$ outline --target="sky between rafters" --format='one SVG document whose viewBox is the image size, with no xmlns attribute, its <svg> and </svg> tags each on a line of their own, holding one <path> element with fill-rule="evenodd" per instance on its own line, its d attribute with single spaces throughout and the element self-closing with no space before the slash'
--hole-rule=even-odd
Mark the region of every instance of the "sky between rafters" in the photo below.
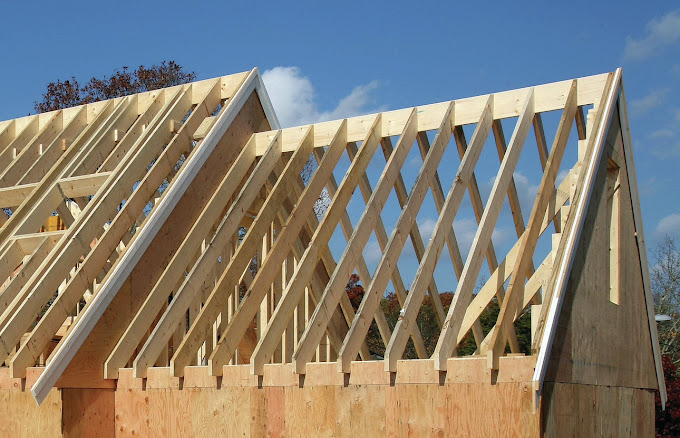
<svg viewBox="0 0 680 438">
<path fill-rule="evenodd" d="M 283 124 L 291 125 L 465 97 L 606 72 L 623 65 L 646 233 L 650 249 L 666 233 L 680 238 L 680 109 L 680 11 L 676 2 L 573 2 L 568 5 L 551 2 L 497 2 L 307 2 L 292 6 L 285 2 L 258 3 L 182 2 L 167 1 L 161 6 L 147 2 L 12 2 L 0 0 L 0 121 L 28 114 L 48 82 L 73 76 L 83 79 L 106 74 L 123 65 L 136 66 L 172 59 L 192 70 L 202 79 L 260 67 Z M 462 246 L 469 245 L 475 228 L 473 215 L 461 212 L 456 223 Z M 523 171 L 516 177 L 519 192 L 531 195 L 540 181 L 537 172 Z M 418 219 L 426 239 L 436 216 L 425 211 Z M 488 194 L 495 167 L 479 179 L 482 196 Z M 370 259 L 380 254 L 373 239 L 364 254 Z M 509 223 L 505 229 L 500 225 L 495 238 L 502 247 L 503 233 L 512 233 Z M 402 272 L 408 284 L 414 272 Z M 509 140 L 513 126 L 507 125 L 505 137 Z M 405 170 L 407 182 L 416 177 Z"/>
</svg>

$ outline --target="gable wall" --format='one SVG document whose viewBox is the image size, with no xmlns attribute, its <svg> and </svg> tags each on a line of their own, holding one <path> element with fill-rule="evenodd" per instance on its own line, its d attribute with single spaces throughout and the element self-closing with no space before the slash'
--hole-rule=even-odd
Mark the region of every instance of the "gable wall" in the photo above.
<svg viewBox="0 0 680 438">
<path fill-rule="evenodd" d="M 552 350 L 546 381 L 655 389 L 657 385 L 654 367 L 641 272 L 632 214 L 632 207 L 623 157 L 622 142 L 618 112 L 614 112 L 604 154 L 598 173 L 571 273 Z M 620 163 L 620 206 L 620 303 L 616 304 L 610 300 L 610 227 L 611 221 L 607 185 L 607 165 L 610 158 Z"/>
</svg>

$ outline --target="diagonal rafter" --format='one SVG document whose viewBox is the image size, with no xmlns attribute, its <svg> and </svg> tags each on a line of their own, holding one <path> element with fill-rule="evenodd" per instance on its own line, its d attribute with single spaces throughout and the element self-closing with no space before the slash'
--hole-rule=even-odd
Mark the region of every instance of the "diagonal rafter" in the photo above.
<svg viewBox="0 0 680 438">
<path fill-rule="evenodd" d="M 481 268 L 483 253 L 488 245 L 510 183 L 513 173 L 531 126 L 534 113 L 534 89 L 529 89 L 513 134 L 497 175 L 469 253 L 462 278 L 458 285 L 443 328 L 433 355 L 436 369 L 441 371 L 446 370 L 446 363 L 455 348 L 455 343 L 465 311 L 472 295 L 474 284 Z"/>
<path fill-rule="evenodd" d="M 546 169 L 543 175 L 529 221 L 527 232 L 523 235 L 519 249 L 519 259 L 516 263 L 512 274 L 505 299 L 501 307 L 497 322 L 497 327 L 483 352 L 488 352 L 489 368 L 498 369 L 500 355 L 504 349 L 508 333 L 508 329 L 514 321 L 515 314 L 522 311 L 518 307 L 523 296 L 523 290 L 540 232 L 543 216 L 547 208 L 559 170 L 576 112 L 577 83 L 574 81 L 569 92 L 557 133 L 546 164 Z"/>
<path fill-rule="evenodd" d="M 303 255 L 295 270 L 291 281 L 287 286 L 282 299 L 278 304 L 271 317 L 253 354 L 252 360 L 254 364 L 264 363 L 264 356 L 274 349 L 278 342 L 302 296 L 302 294 L 321 255 L 342 216 L 346 213 L 346 207 L 353 193 L 373 156 L 381 138 L 381 115 L 376 115 L 357 155 L 351 164 L 319 226 L 315 231 L 310 244 Z"/>
<path fill-rule="evenodd" d="M 409 327 L 416 324 L 417 315 L 425 295 L 425 288 L 434 272 L 435 266 L 443 248 L 445 237 L 452 225 L 465 192 L 469 183 L 470 177 L 479 158 L 493 121 L 493 96 L 489 96 L 481 115 L 471 145 L 467 150 L 461 162 L 453 183 L 444 203 L 440 216 L 435 226 L 430 243 L 420 264 L 412 285 L 410 295 L 405 303 L 387 348 L 385 358 L 385 364 L 386 370 L 395 371 L 397 362 L 403 355 L 406 344 Z"/>
<path fill-rule="evenodd" d="M 361 253 L 379 217 L 388 195 L 394 185 L 397 175 L 407 156 L 410 149 L 415 141 L 417 130 L 417 113 L 415 108 L 411 113 L 397 144 L 384 169 L 378 183 L 344 252 L 326 288 L 321 302 L 317 306 L 304 334 L 293 356 L 293 361 L 296 373 L 303 373 L 306 363 L 309 359 L 329 321 L 332 311 L 337 305 L 346 283 L 358 259 L 357 255 Z M 412 333 L 418 329 L 414 328 Z"/>
<path fill-rule="evenodd" d="M 204 211 L 188 233 L 183 242 L 169 263 L 122 336 L 119 340 L 105 363 L 105 378 L 113 378 L 117 377 L 118 368 L 123 367 L 141 341 L 145 333 L 151 325 L 152 321 L 161 309 L 162 305 L 167 303 L 167 291 L 171 290 L 182 279 L 187 265 L 185 261 L 198 251 L 205 229 L 218 221 L 218 217 L 223 209 L 223 204 L 220 200 L 231 198 L 239 184 L 255 161 L 255 145 L 252 139 L 245 146 L 209 201 Z"/>
<path fill-rule="evenodd" d="M 241 190 L 236 200 L 232 205 L 220 224 L 217 231 L 207 247 L 184 280 L 182 285 L 173 296 L 173 300 L 169 305 L 134 360 L 133 365 L 135 377 L 144 377 L 148 367 L 153 365 L 160 353 L 159 345 L 164 344 L 174 332 L 176 325 L 182 319 L 197 294 L 205 273 L 212 269 L 217 260 L 218 253 L 223 249 L 236 231 L 247 209 L 251 205 L 258 193 L 254 190 L 246 190 L 250 185 L 261 187 L 281 155 L 280 136 L 276 135 L 271 140 L 267 150 L 258 163 Z M 236 271 L 235 266 L 232 271 Z"/>
<path fill-rule="evenodd" d="M 183 376 L 184 367 L 188 364 L 188 359 L 198 347 L 205 337 L 209 326 L 216 320 L 219 311 L 227 301 L 224 286 L 234 284 L 239 266 L 245 266 L 252 258 L 254 250 L 274 218 L 276 211 L 285 199 L 287 192 L 309 158 L 313 147 L 313 128 L 310 126 L 303 137 L 303 140 L 292 156 L 268 197 L 254 222 L 248 230 L 243 240 L 222 276 L 206 301 L 197 319 L 193 324 L 171 360 L 170 366 L 174 376 Z M 253 189 L 246 184 L 245 189 Z"/>
</svg>

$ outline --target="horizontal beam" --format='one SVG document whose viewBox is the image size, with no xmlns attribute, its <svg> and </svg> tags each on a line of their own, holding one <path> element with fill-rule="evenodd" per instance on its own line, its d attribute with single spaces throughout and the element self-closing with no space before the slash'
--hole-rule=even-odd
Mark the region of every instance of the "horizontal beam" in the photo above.
<svg viewBox="0 0 680 438">
<path fill-rule="evenodd" d="M 534 91 L 535 111 L 538 113 L 563 109 L 573 80 L 564 81 L 531 87 Z M 519 116 L 523 100 L 529 88 L 523 88 L 494 94 L 494 107 L 492 116 L 495 120 Z M 480 96 L 455 100 L 456 110 L 456 125 L 464 125 L 477 123 L 488 100 L 489 95 Z M 577 79 L 578 89 L 577 106 L 596 104 L 602 94 L 607 78 L 606 74 Z M 418 119 L 417 132 L 439 129 L 439 123 L 450 105 L 450 101 L 417 107 Z M 384 137 L 401 135 L 413 107 L 381 113 L 380 131 Z M 347 142 L 358 142 L 364 139 L 376 118 L 376 114 L 347 118 Z M 314 124 L 314 147 L 324 147 L 329 145 L 339 127 L 341 120 Z M 284 153 L 293 151 L 304 132 L 304 127 L 284 128 L 282 137 L 286 138 L 282 146 Z M 257 155 L 261 156 L 276 131 L 255 134 L 257 145 Z"/>
<path fill-rule="evenodd" d="M 105 182 L 111 174 L 111 172 L 104 172 L 102 173 L 65 178 L 63 178 L 57 181 L 57 185 L 66 198 L 73 198 L 91 195 L 95 194 L 97 191 Z M 20 205 L 33 191 L 40 183 L 31 183 L 0 189 L 0 207 L 11 207 Z"/>
</svg>

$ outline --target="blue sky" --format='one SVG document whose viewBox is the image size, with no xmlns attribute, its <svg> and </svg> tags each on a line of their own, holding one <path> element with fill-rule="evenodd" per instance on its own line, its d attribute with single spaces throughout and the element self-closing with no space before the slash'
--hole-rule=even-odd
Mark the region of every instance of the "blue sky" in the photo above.
<svg viewBox="0 0 680 438">
<path fill-rule="evenodd" d="M 680 10 L 677 2 L 482 2 L 240 2 L 127 2 L 16 2 L 0 1 L 0 121 L 29 114 L 48 82 L 73 76 L 82 80 L 111 73 L 114 68 L 174 60 L 204 79 L 259 67 L 277 99 L 278 110 L 287 125 L 424 104 L 606 72 L 623 67 L 648 247 L 653 248 L 666 232 L 680 239 L 680 31 Z M 527 186 L 539 184 L 529 179 Z"/>
</svg>

